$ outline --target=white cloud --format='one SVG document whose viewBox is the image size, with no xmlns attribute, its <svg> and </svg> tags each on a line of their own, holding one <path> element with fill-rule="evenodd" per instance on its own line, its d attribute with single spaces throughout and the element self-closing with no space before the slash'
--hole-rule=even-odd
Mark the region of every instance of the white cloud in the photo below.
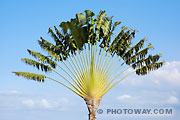
<svg viewBox="0 0 180 120">
<path fill-rule="evenodd" d="M 42 101 L 41 99 L 39 103 L 43 106 L 43 107 L 49 109 L 47 108 L 52 108 L 53 107 L 46 99 L 42 99 Z"/>
<path fill-rule="evenodd" d="M 180 61 L 174 61 L 170 62 L 166 62 L 164 66 L 160 69 L 156 71 L 152 72 L 152 74 L 150 74 L 150 78 L 151 76 L 154 80 L 154 83 L 158 83 L 158 85 L 160 81 L 161 82 L 165 81 L 169 83 L 169 84 L 176 85 L 180 85 Z"/>
<path fill-rule="evenodd" d="M 12 94 L 20 94 L 21 92 L 17 90 L 10 90 L 9 93 Z"/>
<path fill-rule="evenodd" d="M 69 100 L 66 98 L 62 98 L 58 100 L 54 101 L 56 100 L 51 100 L 43 98 L 39 99 L 27 99 L 22 101 L 22 104 L 26 107 L 36 109 L 61 109 L 69 104 Z"/>
<path fill-rule="evenodd" d="M 125 100 L 130 99 L 133 98 L 129 95 L 125 94 L 125 95 L 118 96 L 117 99 L 120 100 L 124 100 L 127 99 Z"/>
<path fill-rule="evenodd" d="M 31 99 L 27 99 L 29 100 L 23 100 L 22 103 L 23 104 L 26 106 L 31 108 L 35 106 L 35 102 Z"/>
<path fill-rule="evenodd" d="M 38 100 L 31 99 L 23 100 L 22 103 L 23 104 L 27 107 L 30 108 L 43 108 L 48 109 L 53 107 L 50 102 L 47 101 L 49 100 L 47 100 L 43 98 L 44 99 Z"/>
<path fill-rule="evenodd" d="M 132 77 L 131 75 L 128 79 L 127 77 L 127 80 L 122 81 L 125 83 L 123 84 L 127 84 L 127 81 L 129 85 L 130 84 L 134 86 L 136 86 L 142 84 L 143 80 L 138 77 L 134 75 Z"/>
<path fill-rule="evenodd" d="M 179 103 L 179 99 L 176 97 L 175 96 L 171 96 L 170 98 L 169 96 L 168 103 L 171 104 L 178 104 Z"/>
<path fill-rule="evenodd" d="M 69 104 L 69 100 L 66 98 L 61 98 L 60 102 L 62 103 L 60 104 Z"/>
<path fill-rule="evenodd" d="M 143 76 L 139 76 L 135 75 L 128 77 L 125 81 L 124 79 L 123 84 L 129 84 L 135 86 L 144 86 L 146 83 L 149 87 L 150 84 L 160 85 L 164 84 L 165 86 L 168 85 L 168 86 L 170 85 L 178 87 L 180 86 L 180 61 L 173 61 L 169 62 L 165 62 L 165 65 L 161 68 L 157 70 L 153 71 L 152 71 L 147 75 Z"/>
<path fill-rule="evenodd" d="M 0 94 L 15 94 L 13 95 L 17 94 L 20 94 L 21 92 L 17 90 L 8 90 L 6 91 L 0 91 Z"/>
</svg>

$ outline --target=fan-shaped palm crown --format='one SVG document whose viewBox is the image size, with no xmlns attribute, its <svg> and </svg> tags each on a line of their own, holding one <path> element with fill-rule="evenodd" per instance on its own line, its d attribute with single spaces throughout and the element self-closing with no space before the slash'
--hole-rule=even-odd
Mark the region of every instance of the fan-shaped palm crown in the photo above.
<svg viewBox="0 0 180 120">
<path fill-rule="evenodd" d="M 112 17 L 107 17 L 105 11 L 100 11 L 96 18 L 94 18 L 94 13 L 89 10 L 85 10 L 85 15 L 81 13 L 76 14 L 76 17 L 71 19 L 70 21 L 59 23 L 60 30 L 54 25 L 54 30 L 50 27 L 48 33 L 51 34 L 55 44 L 50 43 L 41 37 L 38 41 L 41 48 L 47 52 L 49 56 L 42 55 L 42 54 L 34 51 L 28 50 L 29 54 L 36 58 L 39 62 L 27 58 L 23 58 L 22 61 L 39 69 L 46 72 L 50 72 L 51 71 L 57 74 L 67 82 L 68 84 L 63 83 L 63 80 L 57 80 L 53 78 L 43 75 L 33 73 L 25 72 L 14 72 L 16 75 L 25 77 L 25 78 L 43 82 L 45 78 L 47 78 L 57 82 L 68 88 L 81 97 L 86 101 L 90 113 L 89 116 L 89 120 L 94 120 L 96 110 L 103 95 L 109 91 L 112 87 L 128 76 L 134 73 L 134 72 L 138 75 L 144 75 L 153 70 L 160 68 L 163 64 L 163 62 L 158 62 L 161 55 L 160 54 L 152 55 L 148 55 L 148 51 L 153 48 L 152 44 L 147 45 L 147 47 L 143 47 L 147 38 L 145 38 L 133 45 L 132 40 L 135 36 L 136 30 L 128 29 L 127 27 L 123 26 L 120 32 L 116 36 L 114 33 L 115 28 L 121 23 L 119 22 L 112 22 Z M 61 72 L 57 72 L 56 69 L 59 68 L 63 71 Z M 132 70 L 126 72 L 129 68 Z M 120 78 L 119 77 L 120 75 L 124 75 Z M 127 65 L 127 69 L 125 66 L 122 65 Z"/>
</svg>

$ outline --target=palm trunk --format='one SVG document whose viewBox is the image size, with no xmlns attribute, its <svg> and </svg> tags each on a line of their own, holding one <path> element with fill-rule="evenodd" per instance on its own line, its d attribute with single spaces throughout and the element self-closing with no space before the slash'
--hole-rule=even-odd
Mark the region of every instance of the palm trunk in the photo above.
<svg viewBox="0 0 180 120">
<path fill-rule="evenodd" d="M 93 99 L 85 99 L 87 107 L 88 107 L 89 115 L 89 120 L 95 120 L 96 118 L 96 112 L 99 106 L 101 99 L 97 100 Z"/>
</svg>

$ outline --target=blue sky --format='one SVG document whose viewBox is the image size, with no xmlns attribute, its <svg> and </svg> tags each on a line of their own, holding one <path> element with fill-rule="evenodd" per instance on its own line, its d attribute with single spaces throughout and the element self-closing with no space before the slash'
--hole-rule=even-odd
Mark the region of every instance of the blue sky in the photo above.
<svg viewBox="0 0 180 120">
<path fill-rule="evenodd" d="M 83 120 L 87 118 L 88 111 L 83 100 L 63 87 L 51 81 L 48 81 L 42 84 L 33 81 L 29 81 L 11 74 L 12 71 L 33 71 L 36 70 L 22 63 L 20 59 L 24 57 L 29 57 L 26 49 L 30 49 L 36 51 L 42 51 L 36 41 L 42 36 L 49 39 L 50 38 L 47 32 L 49 27 L 56 26 L 62 21 L 66 21 L 75 16 L 76 13 L 82 12 L 88 8 L 96 14 L 101 10 L 106 10 L 109 16 L 114 15 L 114 21 L 121 21 L 123 25 L 130 27 L 139 31 L 136 38 L 140 39 L 147 36 L 149 42 L 153 44 L 157 53 L 161 52 L 164 55 L 162 59 L 167 61 L 166 65 L 161 69 L 146 76 L 142 77 L 134 76 L 130 77 L 118 85 L 107 94 L 104 97 L 101 103 L 100 108 L 104 109 L 109 108 L 148 108 L 173 108 L 175 114 L 171 116 L 157 116 L 153 117 L 145 116 L 124 116 L 116 115 L 108 116 L 104 114 L 96 116 L 98 120 L 121 119 L 119 118 L 130 120 L 152 120 L 171 120 L 169 119 L 179 120 L 180 116 L 180 57 L 179 53 L 180 49 L 180 37 L 179 39 L 180 31 L 179 32 L 180 24 L 180 6 L 180 0 L 153 0 L 149 1 L 145 0 L 109 0 L 93 0 L 89 1 L 79 0 L 80 1 L 70 0 L 66 1 L 54 0 L 49 1 L 45 0 L 29 0 L 25 1 L 21 0 L 0 0 L 0 13 L 1 17 L 0 22 L 0 39 L 1 43 L 0 52 L 1 57 L 0 82 L 0 120 L 47 120 L 51 119 L 53 120 L 64 119 L 68 120 L 75 119 Z"/>
</svg>

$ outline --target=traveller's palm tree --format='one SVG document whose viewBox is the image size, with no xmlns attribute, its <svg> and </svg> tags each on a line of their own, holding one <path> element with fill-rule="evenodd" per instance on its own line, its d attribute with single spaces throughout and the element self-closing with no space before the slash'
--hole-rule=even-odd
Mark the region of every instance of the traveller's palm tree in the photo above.
<svg viewBox="0 0 180 120">
<path fill-rule="evenodd" d="M 147 45 L 147 47 L 144 47 L 146 37 L 133 45 L 132 40 L 135 36 L 136 30 L 128 29 L 127 27 L 123 26 L 120 32 L 116 36 L 114 33 L 115 28 L 121 23 L 119 22 L 112 22 L 112 17 L 107 17 L 104 10 L 100 12 L 95 19 L 94 17 L 94 13 L 89 10 L 86 10 L 84 15 L 81 13 L 76 14 L 76 18 L 73 18 L 69 21 L 60 23 L 59 27 L 61 30 L 54 26 L 54 30 L 51 28 L 49 28 L 49 32 L 55 42 L 55 44 L 50 43 L 41 37 L 38 41 L 40 47 L 48 53 L 48 57 L 42 54 L 34 51 L 28 50 L 29 54 L 36 58 L 39 62 L 27 58 L 23 58 L 22 61 L 39 69 L 46 72 L 54 72 L 65 80 L 58 80 L 54 78 L 50 77 L 46 75 L 42 75 L 34 73 L 26 72 L 14 72 L 16 75 L 26 77 L 24 78 L 30 79 L 41 82 L 44 82 L 45 78 L 52 80 L 66 87 L 84 99 L 87 105 L 89 112 L 89 120 L 95 120 L 96 111 L 103 96 L 113 87 L 121 81 L 130 75 L 134 73 L 138 75 L 144 75 L 151 71 L 155 70 L 159 68 L 163 65 L 163 62 L 158 62 L 161 55 L 160 54 L 152 55 L 148 55 L 148 51 L 153 48 L 152 44 Z M 61 69 L 61 72 L 57 72 L 56 69 Z M 63 83 L 66 81 L 67 84 Z"/>
</svg>

